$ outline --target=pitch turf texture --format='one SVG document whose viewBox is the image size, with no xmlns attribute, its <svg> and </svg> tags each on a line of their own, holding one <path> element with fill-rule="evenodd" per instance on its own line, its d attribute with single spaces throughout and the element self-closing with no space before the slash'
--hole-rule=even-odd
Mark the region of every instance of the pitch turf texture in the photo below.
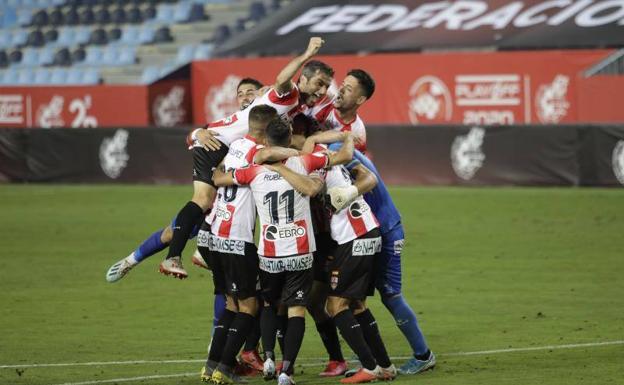
<svg viewBox="0 0 624 385">
<path fill-rule="evenodd" d="M 418 315 L 429 344 L 439 357 L 437 369 L 414 377 L 398 377 L 395 384 L 624 384 L 624 190 L 560 189 L 395 188 L 391 191 L 403 215 L 407 241 L 403 257 L 404 293 Z M 181 282 L 156 273 L 161 254 L 150 259 L 116 284 L 105 283 L 104 274 L 109 265 L 130 252 L 137 242 L 159 227 L 165 225 L 192 193 L 189 187 L 118 186 L 27 186 L 1 185 L 0 190 L 1 235 L 0 302 L 0 365 L 26 365 L 21 368 L 0 368 L 0 384 L 126 383 L 109 379 L 130 379 L 127 383 L 158 384 L 199 384 L 200 362 L 122 364 L 114 365 L 30 367 L 36 363 L 79 363 L 101 361 L 166 360 L 204 360 L 212 319 L 212 284 L 208 273 L 191 266 L 188 255 L 193 244 L 185 252 L 190 278 Z M 295 374 L 299 384 L 338 384 L 338 379 L 318 379 L 323 349 L 311 319 L 307 317 L 306 334 Z M 409 355 L 408 346 L 377 296 L 369 301 L 392 357 Z M 186 377 L 132 379 L 138 377 L 172 375 L 193 373 Z M 520 350 L 485 353 L 481 351 L 516 349 Z M 580 347 L 560 348 L 572 344 L 588 344 Z M 460 355 L 456 352 L 480 352 L 473 355 Z M 347 358 L 353 353 L 343 344 Z"/>
</svg>

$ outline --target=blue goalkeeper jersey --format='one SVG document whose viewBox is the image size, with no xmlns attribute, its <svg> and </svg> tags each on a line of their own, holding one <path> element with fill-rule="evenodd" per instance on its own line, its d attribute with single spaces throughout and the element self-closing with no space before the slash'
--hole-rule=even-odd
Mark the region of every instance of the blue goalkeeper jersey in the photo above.
<svg viewBox="0 0 624 385">
<path fill-rule="evenodd" d="M 395 228 L 401 222 L 401 218 L 399 212 L 393 202 L 391 196 L 386 187 L 379 173 L 371 160 L 359 151 L 355 149 L 353 160 L 345 166 L 350 170 L 358 164 L 362 164 L 372 172 L 374 173 L 377 178 L 378 182 L 375 188 L 364 195 L 365 201 L 369 204 L 380 225 L 380 230 L 382 234 L 389 232 Z M 342 143 L 335 143 L 328 146 L 331 150 L 336 151 L 341 147 Z"/>
</svg>

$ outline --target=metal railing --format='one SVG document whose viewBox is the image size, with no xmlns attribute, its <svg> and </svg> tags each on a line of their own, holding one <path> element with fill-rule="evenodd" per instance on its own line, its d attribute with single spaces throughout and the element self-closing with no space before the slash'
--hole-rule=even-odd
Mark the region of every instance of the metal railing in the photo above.
<svg viewBox="0 0 624 385">
<path fill-rule="evenodd" d="M 620 49 L 599 63 L 590 68 L 584 73 L 584 77 L 589 77 L 599 75 L 624 75 L 624 49 Z"/>
</svg>

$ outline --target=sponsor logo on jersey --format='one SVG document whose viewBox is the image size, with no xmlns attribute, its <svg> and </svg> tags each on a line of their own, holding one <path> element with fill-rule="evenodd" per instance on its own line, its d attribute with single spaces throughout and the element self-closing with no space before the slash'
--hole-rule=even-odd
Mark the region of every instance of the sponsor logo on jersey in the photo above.
<svg viewBox="0 0 624 385">
<path fill-rule="evenodd" d="M 167 94 L 157 96 L 154 101 L 152 108 L 152 113 L 154 121 L 158 126 L 165 127 L 171 127 L 184 122 L 186 112 L 183 105 L 185 90 L 182 86 L 173 86 Z"/>
<path fill-rule="evenodd" d="M 553 83 L 542 85 L 538 88 L 535 99 L 536 109 L 538 118 L 541 123 L 558 123 L 566 116 L 570 107 L 570 103 L 567 99 L 567 95 L 570 78 L 567 76 L 559 74 L 554 78 Z"/>
<path fill-rule="evenodd" d="M 232 215 L 227 209 L 222 207 L 223 206 L 219 206 L 216 211 L 215 213 L 215 217 L 224 221 L 230 221 Z"/>
<path fill-rule="evenodd" d="M 482 166 L 485 159 L 485 155 L 482 150 L 482 146 L 484 138 L 485 132 L 484 128 L 473 127 L 468 134 L 459 136 L 454 141 L 451 148 L 451 156 L 452 166 L 457 176 L 465 180 L 470 180 Z"/>
<path fill-rule="evenodd" d="M 20 124 L 24 122 L 24 118 L 23 111 L 24 113 L 23 95 L 12 95 L 6 94 L 4 95 L 0 95 L 0 124 Z"/>
<path fill-rule="evenodd" d="M 381 252 L 382 243 L 381 236 L 376 238 L 354 239 L 352 247 L 352 255 L 357 256 L 374 255 L 377 253 Z"/>
<path fill-rule="evenodd" d="M 624 185 L 624 140 L 617 141 L 617 143 L 613 151 L 612 158 L 613 171 L 616 177 L 621 184 Z"/>
<path fill-rule="evenodd" d="M 99 158 L 101 167 L 104 173 L 109 177 L 113 179 L 117 179 L 126 167 L 129 159 L 129 155 L 126 149 L 129 135 L 128 131 L 123 129 L 117 129 L 113 137 L 104 139 L 100 146 Z"/>
<path fill-rule="evenodd" d="M 297 271 L 306 270 L 312 268 L 313 260 L 313 254 L 305 254 L 305 255 L 277 258 L 269 258 L 261 256 L 259 258 L 259 266 L 261 270 L 271 273 L 277 273 L 287 271 Z"/>
<path fill-rule="evenodd" d="M 451 94 L 445 83 L 438 78 L 433 76 L 425 76 L 416 80 L 412 85 L 409 91 L 410 100 L 408 105 L 410 121 L 414 124 L 421 122 L 427 123 L 438 122 L 447 122 L 451 120 L 452 116 L 452 103 Z"/>
<path fill-rule="evenodd" d="M 222 238 L 213 234 L 210 238 L 210 242 L 209 247 L 211 251 L 214 251 L 228 254 L 245 255 L 245 241 Z"/>
<path fill-rule="evenodd" d="M 267 226 L 264 235 L 265 239 L 272 241 L 288 239 L 303 237 L 306 235 L 306 231 L 305 227 L 293 224 L 291 225 L 282 225 L 284 226 L 271 225 Z"/>
<path fill-rule="evenodd" d="M 362 198 L 358 198 L 358 200 L 354 201 L 349 207 L 348 211 L 349 215 L 353 218 L 360 218 L 364 215 L 363 214 L 369 211 L 370 207 L 364 202 Z"/>
</svg>

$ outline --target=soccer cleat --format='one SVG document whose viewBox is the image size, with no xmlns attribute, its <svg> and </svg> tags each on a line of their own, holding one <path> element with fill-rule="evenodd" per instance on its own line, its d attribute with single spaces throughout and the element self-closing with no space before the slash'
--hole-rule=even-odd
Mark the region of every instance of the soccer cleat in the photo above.
<svg viewBox="0 0 624 385">
<path fill-rule="evenodd" d="M 188 277 L 188 274 L 182 265 L 180 257 L 171 257 L 173 258 L 166 259 L 162 262 L 159 267 L 159 271 L 163 274 L 168 276 L 172 276 L 179 279 L 184 279 Z"/>
<path fill-rule="evenodd" d="M 196 249 L 191 259 L 193 264 L 197 266 L 205 269 L 210 270 L 210 268 L 201 255 L 199 251 L 199 250 Z"/>
<path fill-rule="evenodd" d="M 417 374 L 434 368 L 436 364 L 436 359 L 434 353 L 430 352 L 429 358 L 425 361 L 412 358 L 406 362 L 403 366 L 400 367 L 398 371 L 400 374 L 409 375 Z"/>
<path fill-rule="evenodd" d="M 277 378 L 276 377 L 276 369 L 274 361 L 270 358 L 268 358 L 264 361 L 263 366 L 263 376 L 265 380 L 269 380 Z"/>
<path fill-rule="evenodd" d="M 394 364 L 393 364 L 386 368 L 380 368 L 380 372 L 378 378 L 380 380 L 386 381 L 393 380 L 397 377 L 397 370 Z"/>
<path fill-rule="evenodd" d="M 208 370 L 205 365 L 204 367 L 202 367 L 200 374 L 200 378 L 202 382 L 211 382 L 211 375 L 212 377 L 213 370 L 208 368 Z"/>
<path fill-rule="evenodd" d="M 235 374 L 230 372 L 226 373 L 217 369 L 212 373 L 211 382 L 218 385 L 242 384 L 246 384 L 248 382 Z"/>
<path fill-rule="evenodd" d="M 258 371 L 263 371 L 264 369 L 263 362 L 257 350 L 253 350 L 249 351 L 243 351 L 240 356 L 240 359 L 242 363 Z"/>
<path fill-rule="evenodd" d="M 347 363 L 344 361 L 329 361 L 324 371 L 319 374 L 319 376 L 324 377 L 335 377 L 343 375 L 347 370 Z"/>
<path fill-rule="evenodd" d="M 381 371 L 378 365 L 373 371 L 364 368 L 360 368 L 355 374 L 349 377 L 344 378 L 340 382 L 344 384 L 355 384 L 372 382 L 377 380 L 381 374 Z"/>
<path fill-rule="evenodd" d="M 106 280 L 110 283 L 116 282 L 125 276 L 137 263 L 133 264 L 127 261 L 127 258 L 124 258 L 111 266 L 108 270 L 106 274 Z"/>
<path fill-rule="evenodd" d="M 281 373 L 278 378 L 278 385 L 294 385 L 296 384 L 293 378 L 285 373 Z"/>
</svg>

